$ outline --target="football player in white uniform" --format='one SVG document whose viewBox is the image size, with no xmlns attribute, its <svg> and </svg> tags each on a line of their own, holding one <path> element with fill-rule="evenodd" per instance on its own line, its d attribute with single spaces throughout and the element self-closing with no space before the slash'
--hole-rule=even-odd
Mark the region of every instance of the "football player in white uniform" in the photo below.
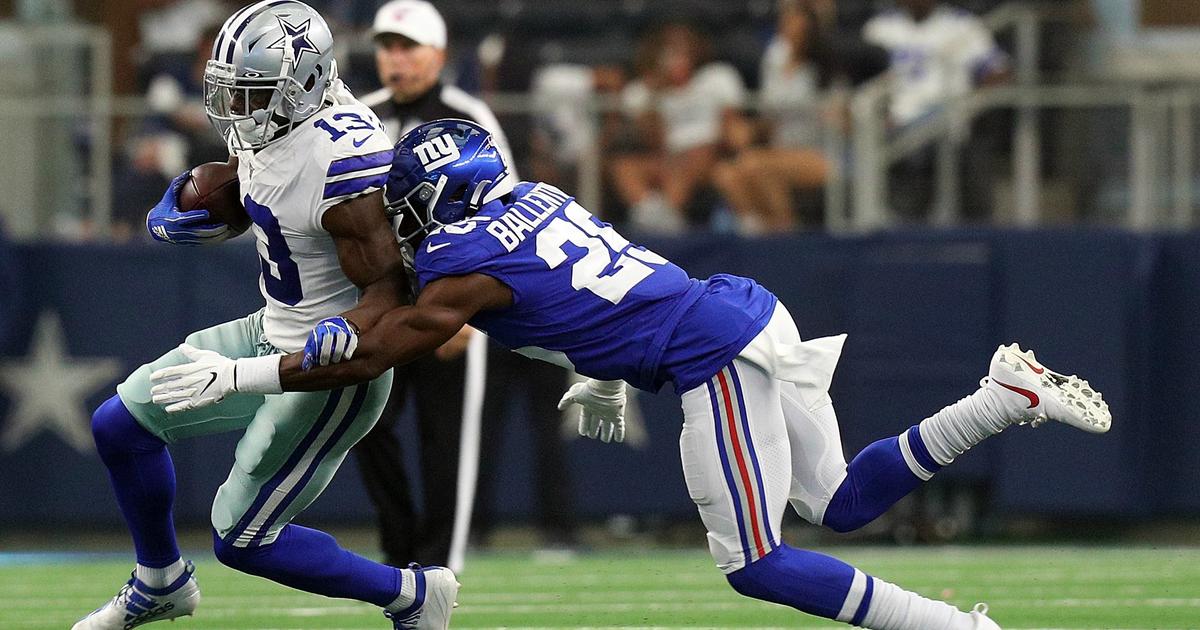
<svg viewBox="0 0 1200 630">
<path fill-rule="evenodd" d="M 241 200 L 251 220 L 261 264 L 260 287 L 267 306 L 254 314 L 188 335 L 186 344 L 137 369 L 93 415 L 93 433 L 135 545 L 137 564 L 130 580 L 113 598 L 74 626 L 74 630 L 118 630 L 193 613 L 200 598 L 192 564 L 181 559 L 172 522 L 174 472 L 167 445 L 193 436 L 243 429 L 232 470 L 213 501 L 212 516 L 215 555 L 225 565 L 309 592 L 378 604 L 397 628 L 446 628 L 458 587 L 454 574 L 440 567 L 395 569 L 346 551 L 328 534 L 289 523 L 323 491 L 349 450 L 377 421 L 389 390 L 391 373 L 357 386 L 304 394 L 233 395 L 207 408 L 171 415 L 150 399 L 150 373 L 215 352 L 250 360 L 235 377 L 241 383 L 266 383 L 266 390 L 278 392 L 278 365 L 281 354 L 303 350 L 311 328 L 324 318 L 342 313 L 348 326 L 369 329 L 382 314 L 400 304 L 406 292 L 401 252 L 384 211 L 381 192 L 391 163 L 392 146 L 371 110 L 354 99 L 338 78 L 329 29 L 317 11 L 296 0 L 264 0 L 235 12 L 221 29 L 205 72 L 205 109 L 237 160 Z M 157 240 L 186 245 L 216 243 L 233 235 L 227 226 L 211 220 L 206 209 L 178 212 L 177 194 L 189 173 L 175 179 L 163 199 L 148 215 L 148 228 Z M 350 357 L 353 346 L 309 348 L 325 358 Z"/>
<path fill-rule="evenodd" d="M 1008 71 L 1008 59 L 979 18 L 961 9 L 942 4 L 936 0 L 902 0 L 897 6 L 871 19 L 863 28 L 864 39 L 887 50 L 891 57 L 891 66 L 898 79 L 892 83 L 891 116 L 894 125 L 903 126 L 914 122 L 951 99 L 967 94 L 975 85 L 985 85 L 1001 81 Z"/>
</svg>

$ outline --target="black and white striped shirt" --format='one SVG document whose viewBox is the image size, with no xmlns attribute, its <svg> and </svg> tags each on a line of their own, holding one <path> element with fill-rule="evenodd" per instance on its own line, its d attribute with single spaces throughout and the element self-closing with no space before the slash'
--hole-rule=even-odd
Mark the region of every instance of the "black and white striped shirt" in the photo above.
<svg viewBox="0 0 1200 630">
<path fill-rule="evenodd" d="M 504 157 L 512 175 L 516 177 L 515 163 L 509 145 L 496 117 L 486 103 L 455 86 L 443 84 L 439 81 L 425 94 L 410 102 L 400 103 L 394 100 L 390 89 L 384 88 L 361 97 L 361 102 L 371 108 L 383 124 L 385 132 L 394 144 L 405 133 L 423 123 L 443 118 L 457 118 L 476 122 L 490 132 L 497 147 Z"/>
</svg>

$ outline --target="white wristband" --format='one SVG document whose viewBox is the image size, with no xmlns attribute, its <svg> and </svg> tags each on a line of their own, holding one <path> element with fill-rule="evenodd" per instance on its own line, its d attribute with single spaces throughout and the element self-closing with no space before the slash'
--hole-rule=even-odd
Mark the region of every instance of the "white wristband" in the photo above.
<svg viewBox="0 0 1200 630">
<path fill-rule="evenodd" d="M 617 395 L 623 392 L 625 387 L 625 382 L 621 380 L 605 381 L 589 378 L 588 383 L 588 387 L 593 393 L 603 396 L 612 396 Z"/>
<path fill-rule="evenodd" d="M 238 392 L 260 394 L 277 394 L 282 393 L 279 370 L 279 366 L 283 355 L 279 354 L 272 354 L 267 356 L 237 359 L 234 367 L 234 390 Z"/>
</svg>

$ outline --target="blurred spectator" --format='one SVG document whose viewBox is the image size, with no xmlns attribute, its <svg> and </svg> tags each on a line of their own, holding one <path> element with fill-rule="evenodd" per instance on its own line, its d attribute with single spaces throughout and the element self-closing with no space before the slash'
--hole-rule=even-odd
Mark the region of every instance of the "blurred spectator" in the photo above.
<svg viewBox="0 0 1200 630">
<path fill-rule="evenodd" d="M 799 0 L 784 0 L 780 5 L 778 32 L 769 45 L 762 61 L 762 120 L 767 127 L 769 142 L 767 146 L 748 147 L 732 158 L 717 165 L 714 174 L 716 184 L 739 218 L 739 231 L 745 234 L 774 233 L 796 229 L 798 221 L 795 191 L 817 189 L 823 185 L 828 175 L 830 165 L 821 150 L 822 138 L 818 67 L 810 60 L 810 50 L 818 16 Z"/>
<path fill-rule="evenodd" d="M 749 139 L 746 122 L 739 111 L 744 105 L 745 89 L 741 78 L 733 67 L 724 63 L 708 62 L 708 42 L 692 29 L 676 23 L 665 27 L 644 41 L 637 64 L 638 78 L 626 87 L 622 96 L 624 110 L 635 119 L 639 151 L 613 158 L 610 168 L 611 178 L 620 198 L 629 208 L 631 226 L 647 232 L 679 233 L 685 225 L 685 215 L 699 190 L 708 184 L 723 146 L 743 147 Z"/>
<path fill-rule="evenodd" d="M 144 9 L 139 20 L 141 54 L 145 59 L 161 53 L 178 52 L 188 52 L 196 46 L 206 28 L 213 24 L 220 24 L 237 8 L 234 3 L 226 3 L 219 0 L 137 0 Z"/>
<path fill-rule="evenodd" d="M 864 26 L 864 39 L 888 50 L 891 56 L 891 68 L 897 79 L 893 84 L 891 115 L 893 124 L 900 126 L 910 124 L 950 99 L 968 93 L 973 87 L 1001 82 L 1008 78 L 1007 57 L 996 44 L 991 34 L 977 16 L 934 0 L 897 0 L 896 7 L 873 18 Z"/>
<path fill-rule="evenodd" d="M 186 63 L 161 62 L 154 70 L 146 91 L 146 103 L 152 113 L 131 130 L 116 166 L 113 237 L 117 240 L 124 240 L 143 233 L 144 212 L 161 197 L 161 190 L 172 177 L 191 166 L 210 161 L 227 161 L 228 149 L 208 121 L 203 104 L 203 73 L 221 23 L 216 22 L 200 29 L 199 35 L 192 39 L 193 50 Z"/>
<path fill-rule="evenodd" d="M 147 140 L 181 138 L 188 148 L 182 162 L 193 165 L 210 161 L 226 161 L 228 157 L 228 147 L 211 125 L 205 113 L 203 98 L 203 77 L 206 64 L 210 57 L 213 44 L 220 28 L 220 23 L 214 23 L 204 30 L 196 41 L 194 52 L 189 65 L 181 71 L 164 70 L 150 78 L 147 90 L 147 105 L 155 114 L 147 123 L 146 131 L 153 134 Z M 177 168 L 173 164 L 163 172 L 176 173 L 187 167 Z"/>
<path fill-rule="evenodd" d="M 588 152 L 594 150 L 597 143 L 602 143 L 600 129 L 593 118 L 592 106 L 598 97 L 614 97 L 625 87 L 626 78 L 623 69 L 617 65 L 600 65 L 595 68 L 579 64 L 553 63 L 540 67 L 533 75 L 531 94 L 533 100 L 534 116 L 531 164 L 533 180 L 548 182 L 565 189 L 575 189 L 580 163 Z"/>
<path fill-rule="evenodd" d="M 893 75 L 889 122 L 897 128 L 918 124 L 949 101 L 979 87 L 1007 81 L 1010 76 L 1007 57 L 995 42 L 990 32 L 977 16 L 934 0 L 897 0 L 895 7 L 871 19 L 864 27 L 864 39 L 888 50 L 891 58 L 890 67 Z M 958 147 L 958 160 L 963 171 L 961 198 L 963 217 L 970 219 L 985 218 L 991 214 L 992 164 L 1002 138 L 1002 121 L 994 113 L 978 119 L 965 134 L 967 142 Z M 932 146 L 898 162 L 892 173 L 893 208 L 900 217 L 909 219 L 926 215 L 934 203 L 934 177 L 936 153 Z"/>
</svg>

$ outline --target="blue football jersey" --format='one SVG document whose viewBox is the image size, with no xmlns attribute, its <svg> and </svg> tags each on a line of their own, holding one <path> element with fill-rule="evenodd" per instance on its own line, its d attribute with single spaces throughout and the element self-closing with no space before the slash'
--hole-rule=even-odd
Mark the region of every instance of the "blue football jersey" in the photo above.
<svg viewBox="0 0 1200 630">
<path fill-rule="evenodd" d="M 669 381 L 681 392 L 698 386 L 725 366 L 765 327 L 775 307 L 775 296 L 752 280 L 723 274 L 702 281 L 690 278 L 682 269 L 655 253 L 623 238 L 609 225 L 598 220 L 566 194 L 549 184 L 524 182 L 516 186 L 507 204 L 497 201 L 486 205 L 472 218 L 434 230 L 422 243 L 414 259 L 420 287 L 443 277 L 481 273 L 498 279 L 513 290 L 513 303 L 508 309 L 480 312 L 470 323 L 506 346 L 521 353 L 571 367 L 583 375 L 602 380 L 622 380 L 639 389 L 656 391 Z"/>
</svg>

